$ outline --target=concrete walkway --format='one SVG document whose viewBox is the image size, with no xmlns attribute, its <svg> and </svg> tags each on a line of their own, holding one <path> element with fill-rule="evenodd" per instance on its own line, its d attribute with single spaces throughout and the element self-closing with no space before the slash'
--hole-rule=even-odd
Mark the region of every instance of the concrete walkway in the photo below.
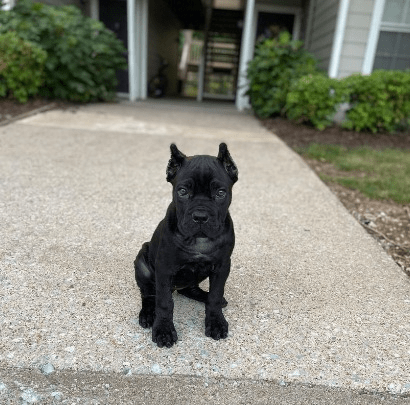
<svg viewBox="0 0 410 405">
<path fill-rule="evenodd" d="M 301 159 L 273 135 L 264 130 L 251 115 L 237 113 L 231 105 L 160 101 L 131 104 L 126 103 L 84 106 L 75 112 L 57 110 L 35 115 L 0 129 L 0 403 L 164 404 L 410 404 L 410 280 L 371 237 L 361 227 Z M 224 311 L 230 325 L 229 338 L 218 342 L 204 336 L 204 306 L 174 293 L 175 325 L 180 339 L 172 349 L 159 349 L 151 341 L 151 333 L 138 326 L 139 296 L 133 277 L 133 261 L 142 243 L 150 238 L 170 200 L 171 187 L 164 178 L 169 155 L 169 144 L 174 141 L 185 154 L 217 154 L 219 141 L 226 141 L 240 171 L 231 208 L 237 239 L 225 296 L 230 304 Z"/>
</svg>

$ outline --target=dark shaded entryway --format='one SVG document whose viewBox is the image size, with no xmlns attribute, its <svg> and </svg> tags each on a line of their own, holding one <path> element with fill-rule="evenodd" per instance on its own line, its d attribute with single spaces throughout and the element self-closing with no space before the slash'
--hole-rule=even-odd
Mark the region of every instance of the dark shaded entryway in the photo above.
<svg viewBox="0 0 410 405">
<path fill-rule="evenodd" d="M 127 19 L 127 4 L 126 0 L 100 0 L 100 20 L 105 24 L 107 28 L 114 32 L 117 36 L 124 44 L 127 50 L 128 48 Z M 129 86 L 128 69 L 117 71 L 117 77 L 118 81 L 117 92 L 129 93 Z"/>
<path fill-rule="evenodd" d="M 287 31 L 292 34 L 294 25 L 295 16 L 292 14 L 277 13 L 269 12 L 259 12 L 258 14 L 257 27 L 256 38 L 259 39 L 262 37 L 268 38 L 274 36 L 283 31 Z"/>
</svg>

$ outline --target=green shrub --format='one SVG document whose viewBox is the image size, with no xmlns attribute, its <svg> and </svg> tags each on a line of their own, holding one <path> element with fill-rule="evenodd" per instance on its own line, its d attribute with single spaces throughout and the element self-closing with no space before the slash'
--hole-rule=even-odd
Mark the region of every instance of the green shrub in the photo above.
<svg viewBox="0 0 410 405">
<path fill-rule="evenodd" d="M 0 98 L 9 95 L 21 102 L 26 102 L 29 96 L 37 94 L 39 87 L 42 85 L 44 77 L 44 66 L 47 55 L 47 53 L 36 45 L 21 39 L 13 32 L 0 34 Z"/>
<path fill-rule="evenodd" d="M 373 72 L 370 76 L 357 75 L 353 75 L 344 79 L 345 84 L 350 94 L 350 100 L 351 106 L 346 115 L 347 119 L 343 126 L 348 129 L 353 129 L 357 131 L 371 131 L 375 133 L 382 131 L 392 132 L 408 128 L 410 124 L 410 71 L 386 71 L 380 70 Z"/>
<path fill-rule="evenodd" d="M 302 48 L 302 42 L 291 40 L 291 36 L 288 32 L 284 32 L 276 39 L 267 39 L 257 44 L 255 48 L 255 55 L 253 60 L 249 64 L 247 72 L 247 76 L 249 80 L 249 88 L 248 93 L 252 107 L 257 115 L 264 118 L 274 115 L 282 114 L 286 103 L 286 99 L 289 88 L 292 82 L 303 76 L 317 71 L 317 62 L 313 57 Z"/>
<path fill-rule="evenodd" d="M 333 118 L 339 105 L 347 100 L 348 96 L 348 92 L 343 81 L 332 79 L 323 74 L 318 73 L 305 76 L 293 82 L 287 95 L 286 110 L 287 117 L 293 120 L 314 125 L 317 129 L 322 130 L 333 123 Z"/>
<path fill-rule="evenodd" d="M 45 66 L 45 81 L 41 91 L 42 96 L 85 102 L 95 100 L 105 100 L 110 99 L 114 96 L 117 83 L 116 70 L 126 68 L 126 61 L 124 57 L 125 48 L 120 40 L 100 22 L 84 16 L 79 9 L 74 6 L 57 7 L 38 3 L 34 3 L 30 0 L 19 0 L 13 10 L 0 12 L 0 33 L 15 31 L 21 38 L 35 43 L 47 52 L 48 56 Z"/>
</svg>

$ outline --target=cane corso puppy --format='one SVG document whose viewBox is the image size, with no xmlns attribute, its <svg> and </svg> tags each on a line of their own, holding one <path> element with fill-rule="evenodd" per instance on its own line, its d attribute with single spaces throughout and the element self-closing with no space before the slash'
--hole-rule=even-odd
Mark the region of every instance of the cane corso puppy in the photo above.
<svg viewBox="0 0 410 405">
<path fill-rule="evenodd" d="M 232 196 L 232 186 L 238 179 L 238 171 L 225 143 L 220 143 L 218 156 L 199 155 L 188 157 L 178 150 L 175 144 L 171 144 L 171 156 L 166 170 L 167 180 L 173 185 L 172 199 L 165 216 L 156 229 L 150 242 L 144 243 L 134 262 L 136 281 L 141 293 L 142 308 L 139 314 L 139 324 L 144 328 L 152 327 L 152 340 L 160 347 L 171 347 L 177 340 L 177 334 L 173 322 L 173 303 L 172 294 L 174 290 L 187 297 L 205 303 L 205 335 L 217 340 L 228 337 L 228 324 L 221 310 L 227 303 L 223 296 L 225 283 L 230 271 L 230 259 L 235 241 L 233 224 L 228 210 Z M 209 276 L 209 292 L 203 291 L 198 285 Z"/>
</svg>

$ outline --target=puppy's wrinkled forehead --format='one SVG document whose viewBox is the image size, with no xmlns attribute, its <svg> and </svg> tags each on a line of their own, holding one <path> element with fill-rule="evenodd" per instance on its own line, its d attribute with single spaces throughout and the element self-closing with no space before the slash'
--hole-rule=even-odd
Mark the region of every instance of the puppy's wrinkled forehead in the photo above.
<svg viewBox="0 0 410 405">
<path fill-rule="evenodd" d="M 188 157 L 180 151 L 178 149 L 174 143 L 170 145 L 171 155 L 166 171 L 167 175 L 167 181 L 172 183 L 175 187 L 175 182 L 179 182 L 183 179 L 191 178 L 196 183 L 209 183 L 215 178 L 224 183 L 226 181 L 232 185 L 238 180 L 238 171 L 236 166 L 230 155 L 226 144 L 222 142 L 219 146 L 219 152 L 217 157 L 206 155 L 199 155 Z"/>
<path fill-rule="evenodd" d="M 188 177 L 194 180 L 195 184 L 201 183 L 205 184 L 209 184 L 217 175 L 220 177 L 225 175 L 221 170 L 222 166 L 220 162 L 214 157 L 206 155 L 200 155 L 198 156 L 188 157 L 185 164 L 182 169 L 178 177 L 178 181 Z M 221 180 L 228 180 L 228 176 L 226 176 L 226 179 L 222 178 Z"/>
</svg>

